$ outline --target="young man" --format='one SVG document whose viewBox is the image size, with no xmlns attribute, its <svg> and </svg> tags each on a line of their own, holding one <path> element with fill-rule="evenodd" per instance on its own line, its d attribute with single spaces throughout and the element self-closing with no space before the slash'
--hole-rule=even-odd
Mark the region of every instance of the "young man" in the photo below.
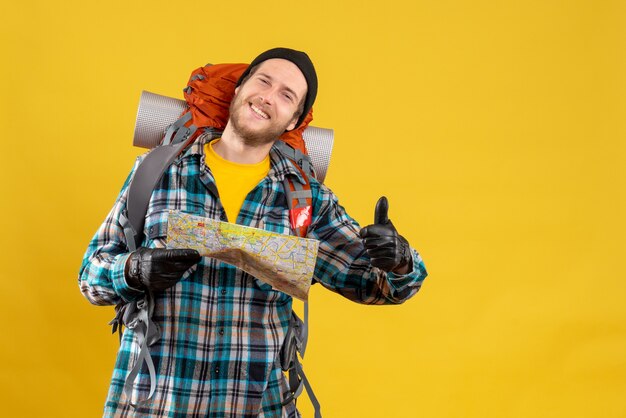
<svg viewBox="0 0 626 418">
<path fill-rule="evenodd" d="M 301 173 L 273 146 L 281 133 L 298 127 L 316 99 L 317 79 L 313 65 L 305 53 L 277 47 L 263 53 L 252 62 L 239 81 L 231 104 L 228 124 L 218 140 L 201 135 L 165 173 L 152 194 L 145 221 L 145 238 L 139 250 L 129 253 L 120 219 L 125 210 L 129 183 L 137 166 L 133 169 L 113 208 L 89 245 L 80 272 L 80 289 L 91 303 L 105 305 L 136 301 L 150 291 L 155 301 L 153 320 L 159 327 L 160 339 L 149 346 L 156 372 L 156 389 L 150 401 L 132 407 L 131 402 L 147 398 L 150 386 L 148 373 L 141 372 L 133 385 L 131 400 L 124 392 L 125 381 L 138 356 L 137 337 L 130 328 L 124 332 L 105 408 L 105 416 L 127 416 L 280 417 L 298 415 L 293 402 L 283 405 L 287 386 L 277 358 L 288 327 L 292 301 L 290 297 L 235 267 L 211 258 L 202 257 L 194 250 L 164 249 L 168 210 L 172 209 L 285 234 L 292 234 L 283 183 L 286 175 L 304 183 Z M 319 240 L 319 248 L 314 277 L 321 285 L 356 302 L 370 304 L 399 304 L 413 296 L 427 275 L 420 257 L 397 232 L 382 209 L 379 222 L 362 229 L 349 217 L 328 188 L 311 179 L 313 201 L 312 220 L 306 237 Z"/>
</svg>

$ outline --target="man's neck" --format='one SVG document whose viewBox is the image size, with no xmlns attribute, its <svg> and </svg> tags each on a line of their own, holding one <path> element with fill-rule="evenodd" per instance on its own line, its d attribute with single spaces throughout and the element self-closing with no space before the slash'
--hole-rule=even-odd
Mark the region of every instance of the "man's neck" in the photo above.
<svg viewBox="0 0 626 418">
<path fill-rule="evenodd" d="M 212 146 L 214 151 L 221 157 L 229 161 L 241 164 L 255 164 L 264 160 L 269 153 L 273 143 L 256 146 L 247 145 L 243 139 L 233 130 L 229 122 L 223 132 L 220 140 Z"/>
</svg>

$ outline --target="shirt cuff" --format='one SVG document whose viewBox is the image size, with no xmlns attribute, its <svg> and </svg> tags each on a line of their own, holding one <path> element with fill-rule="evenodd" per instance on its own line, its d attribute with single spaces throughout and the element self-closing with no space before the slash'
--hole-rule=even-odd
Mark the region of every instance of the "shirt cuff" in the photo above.
<svg viewBox="0 0 626 418">
<path fill-rule="evenodd" d="M 387 279 L 392 287 L 396 290 L 400 291 L 414 282 L 423 281 L 426 276 L 426 271 L 422 260 L 417 251 L 411 248 L 412 262 L 409 271 L 405 274 L 399 274 L 391 272 L 387 272 Z"/>
<path fill-rule="evenodd" d="M 125 265 L 131 253 L 127 253 L 118 256 L 111 271 L 111 274 L 113 287 L 117 294 L 121 296 L 126 302 L 130 302 L 144 296 L 145 293 L 128 285 L 125 278 Z"/>
</svg>

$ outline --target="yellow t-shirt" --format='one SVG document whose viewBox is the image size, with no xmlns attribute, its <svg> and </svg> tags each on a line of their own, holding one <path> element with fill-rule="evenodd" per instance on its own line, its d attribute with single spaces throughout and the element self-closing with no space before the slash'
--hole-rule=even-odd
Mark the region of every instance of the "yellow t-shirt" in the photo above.
<svg viewBox="0 0 626 418">
<path fill-rule="evenodd" d="M 229 222 L 236 223 L 238 215 L 246 197 L 268 173 L 270 168 L 270 160 L 268 155 L 261 163 L 251 164 L 244 164 L 236 163 L 226 160 L 217 154 L 213 149 L 213 144 L 220 140 L 219 139 L 204 145 L 205 162 L 210 169 L 215 179 L 221 202 L 225 210 Z"/>
</svg>

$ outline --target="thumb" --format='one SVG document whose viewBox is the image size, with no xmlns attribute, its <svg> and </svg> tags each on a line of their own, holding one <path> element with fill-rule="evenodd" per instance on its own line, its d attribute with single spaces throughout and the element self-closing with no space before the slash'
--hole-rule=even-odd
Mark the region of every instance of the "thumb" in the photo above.
<svg viewBox="0 0 626 418">
<path fill-rule="evenodd" d="M 382 195 L 379 199 L 376 205 L 375 211 L 374 222 L 376 224 L 386 224 L 389 222 L 388 215 L 388 201 L 386 197 Z"/>
</svg>

